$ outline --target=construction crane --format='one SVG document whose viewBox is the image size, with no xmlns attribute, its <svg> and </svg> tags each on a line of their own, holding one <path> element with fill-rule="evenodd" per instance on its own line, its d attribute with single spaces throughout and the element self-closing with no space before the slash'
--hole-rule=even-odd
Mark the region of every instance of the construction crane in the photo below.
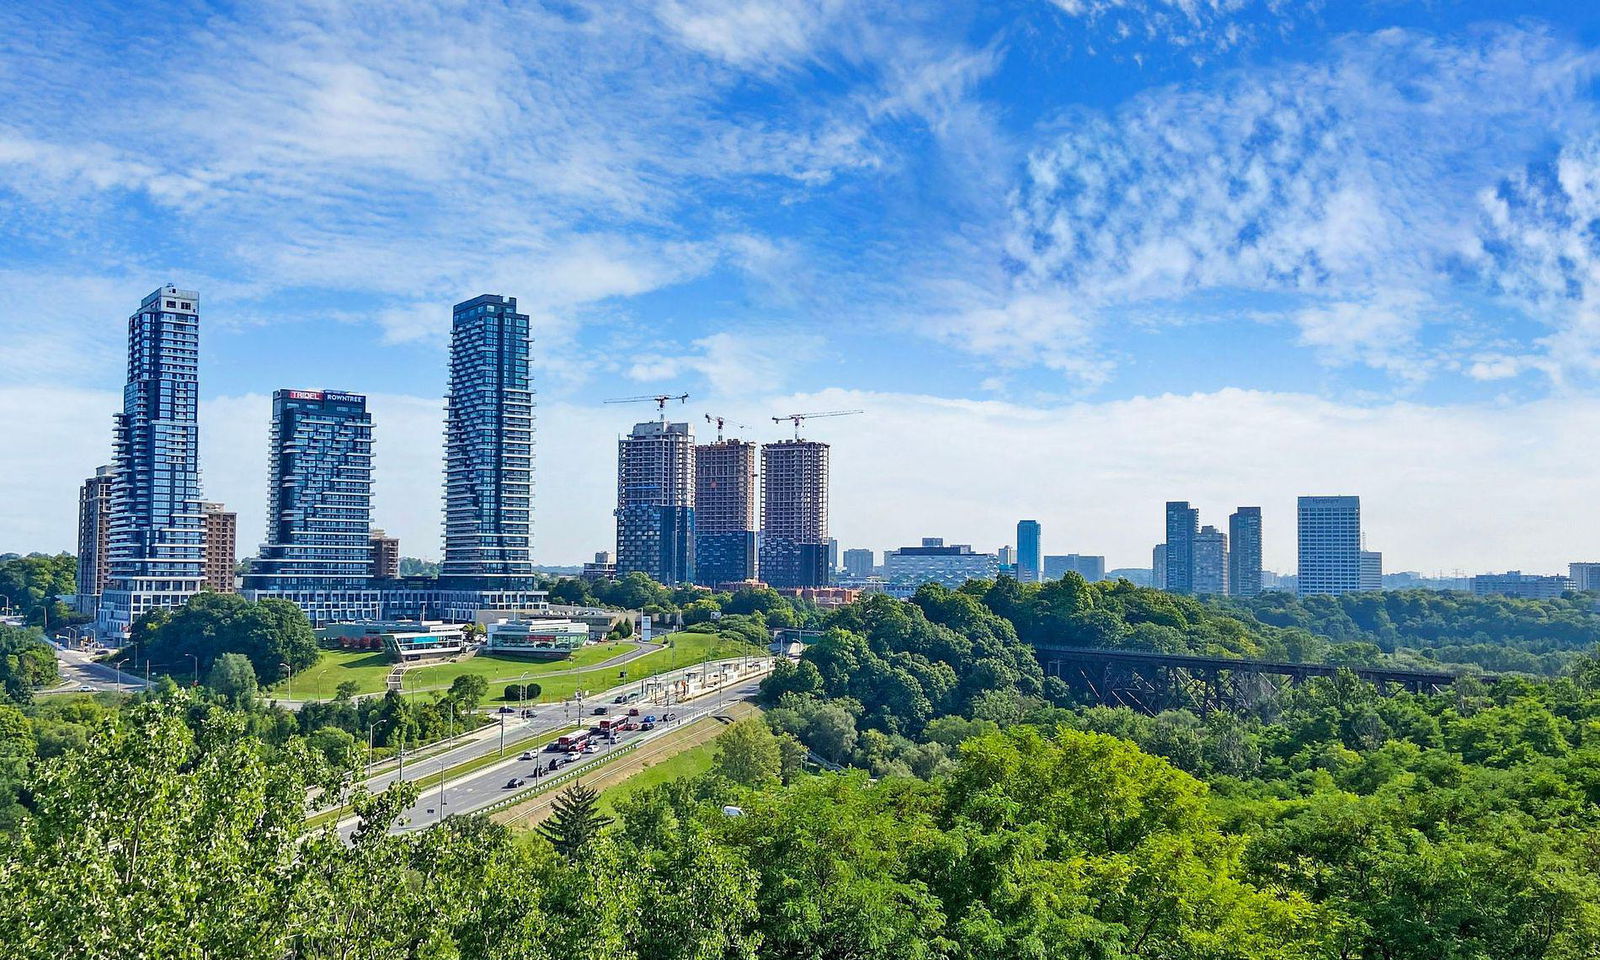
<svg viewBox="0 0 1600 960">
<path fill-rule="evenodd" d="M 662 423 L 666 421 L 665 406 L 670 401 L 684 402 L 689 398 L 688 394 L 680 395 L 648 395 L 623 398 L 616 398 L 604 400 L 605 404 L 613 404 L 643 402 L 649 401 L 657 404 Z"/>
<path fill-rule="evenodd" d="M 724 426 L 728 419 L 720 416 L 714 416 L 708 413 L 704 415 L 707 423 L 714 423 L 717 429 L 717 442 L 722 442 Z M 748 426 L 743 424 L 733 424 L 738 429 L 748 429 Z"/>
<path fill-rule="evenodd" d="M 782 416 L 775 416 L 771 418 L 774 423 L 780 423 L 785 420 L 793 422 L 795 433 L 795 440 L 800 440 L 800 428 L 803 422 L 809 419 L 859 414 L 865 412 L 859 409 L 804 413 L 799 413 Z"/>
</svg>

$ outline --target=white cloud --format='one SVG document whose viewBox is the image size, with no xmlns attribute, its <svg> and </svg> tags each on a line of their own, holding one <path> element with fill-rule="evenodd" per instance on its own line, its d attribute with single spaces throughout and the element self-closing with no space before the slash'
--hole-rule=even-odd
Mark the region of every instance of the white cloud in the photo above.
<svg viewBox="0 0 1600 960">
<path fill-rule="evenodd" d="M 1277 0 L 1046 0 L 1050 5 L 1085 28 L 1085 43 L 1092 52 L 1102 43 L 1116 50 L 1124 43 L 1165 44 L 1187 52 L 1197 61 L 1203 61 L 1210 53 L 1228 51 L 1251 43 L 1261 32 L 1273 33 L 1285 31 L 1301 21 L 1317 16 L 1322 6 L 1321 0 L 1297 0 L 1288 4 Z M 1142 59 L 1143 52 L 1132 55 Z"/>
<path fill-rule="evenodd" d="M 1600 428 L 1600 400 L 1568 397 L 1504 406 L 1354 405 L 1303 395 L 1230 389 L 1208 394 L 1148 396 L 1117 402 L 1028 405 L 832 389 L 813 394 L 746 396 L 719 409 L 754 440 L 776 439 L 788 432 L 767 419 L 773 410 L 863 408 L 865 415 L 810 422 L 805 433 L 833 444 L 833 531 L 844 546 L 892 547 L 932 535 L 989 549 L 1009 541 L 1018 516 L 1041 518 L 1048 552 L 1105 553 L 1110 566 L 1143 566 L 1161 533 L 1161 503 L 1185 498 L 1199 505 L 1206 522 L 1221 523 L 1237 504 L 1264 507 L 1268 567 L 1292 570 L 1294 496 L 1311 493 L 1361 494 L 1369 546 L 1384 551 L 1389 569 L 1561 571 L 1572 560 L 1593 559 L 1600 519 L 1593 511 L 1588 439 Z M 73 548 L 76 484 L 107 456 L 114 394 L 63 387 L 0 387 L 0 417 L 21 468 L 0 475 L 0 551 Z M 543 563 L 575 562 L 613 542 L 615 438 L 636 419 L 627 408 L 557 403 L 540 406 L 536 549 Z M 437 399 L 376 394 L 377 522 L 401 537 L 407 554 L 438 555 L 442 410 Z M 241 395 L 206 401 L 201 412 L 205 493 L 240 512 L 242 553 L 253 550 L 264 524 L 267 398 Z M 1485 510 L 1485 491 L 1515 491 Z"/>
<path fill-rule="evenodd" d="M 724 398 L 782 390 L 793 370 L 813 357 L 821 345 L 821 338 L 806 334 L 718 333 L 693 341 L 694 353 L 679 355 L 646 355 L 629 366 L 626 374 L 633 380 L 651 383 L 674 380 L 692 373 L 704 378 L 713 398 Z"/>
</svg>

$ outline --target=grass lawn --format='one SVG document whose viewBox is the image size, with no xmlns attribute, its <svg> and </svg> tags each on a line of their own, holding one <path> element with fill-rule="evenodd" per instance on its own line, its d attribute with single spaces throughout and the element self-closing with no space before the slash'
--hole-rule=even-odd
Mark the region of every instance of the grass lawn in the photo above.
<svg viewBox="0 0 1600 960">
<path fill-rule="evenodd" d="M 626 798 L 656 785 L 699 775 L 710 770 L 716 757 L 717 741 L 713 739 L 690 748 L 644 768 L 627 779 L 603 791 L 599 803 L 600 809 L 608 816 L 616 817 L 616 804 Z"/>
<path fill-rule="evenodd" d="M 406 692 L 447 687 L 456 676 L 471 674 L 482 676 L 490 683 L 489 700 L 500 703 L 504 685 L 518 681 L 523 675 L 542 686 L 541 703 L 562 700 L 579 690 L 604 691 L 626 680 L 637 680 L 708 659 L 728 658 L 765 652 L 736 638 L 700 633 L 671 634 L 672 645 L 619 666 L 582 670 L 633 649 L 629 644 L 605 643 L 586 646 L 566 660 L 537 661 L 484 653 L 459 663 L 444 663 L 408 669 L 404 682 Z M 330 699 L 340 682 L 354 680 L 360 693 L 381 693 L 386 689 L 385 677 L 393 665 L 382 652 L 325 651 L 318 663 L 292 678 L 296 699 Z M 270 688 L 269 695 L 287 696 L 288 684 L 281 683 Z M 626 669 L 626 679 L 618 674 Z"/>
</svg>

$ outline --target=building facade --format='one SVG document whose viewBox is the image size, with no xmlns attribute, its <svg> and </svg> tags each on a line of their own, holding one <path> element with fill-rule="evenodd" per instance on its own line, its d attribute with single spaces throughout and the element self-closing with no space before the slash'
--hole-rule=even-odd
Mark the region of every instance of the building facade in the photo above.
<svg viewBox="0 0 1600 960">
<path fill-rule="evenodd" d="M 1043 571 L 1042 575 L 1044 580 L 1057 580 L 1071 572 L 1075 572 L 1089 582 L 1096 582 L 1105 579 L 1105 560 L 1103 556 L 1070 554 L 1066 555 L 1048 555 L 1043 558 Z"/>
<path fill-rule="evenodd" d="M 758 541 L 759 521 L 757 487 L 757 444 L 730 439 L 695 447 L 694 525 L 696 582 L 710 587 L 720 583 L 757 579 L 758 575 Z"/>
<path fill-rule="evenodd" d="M 1253 597 L 1262 592 L 1262 522 L 1260 506 L 1240 506 L 1229 518 L 1229 548 L 1228 593 L 1233 596 Z"/>
<path fill-rule="evenodd" d="M 517 312 L 517 299 L 483 294 L 454 306 L 449 367 L 449 392 L 446 399 L 446 464 L 444 554 L 441 577 L 468 578 L 490 590 L 489 580 L 531 583 L 534 573 L 532 561 L 532 508 L 534 457 L 534 401 L 530 366 L 531 338 L 528 315 Z"/>
<path fill-rule="evenodd" d="M 829 445 L 818 441 L 788 440 L 762 445 L 762 531 L 759 566 L 761 578 L 773 587 L 794 588 L 828 586 L 831 582 L 829 559 Z"/>
<path fill-rule="evenodd" d="M 1580 591 L 1600 591 L 1600 562 L 1576 562 L 1569 564 L 1569 578 L 1573 583 L 1573 589 Z"/>
<path fill-rule="evenodd" d="M 371 555 L 371 576 L 378 579 L 397 579 L 400 575 L 400 542 L 398 538 L 389 536 L 383 529 L 372 529 L 369 536 Z"/>
<path fill-rule="evenodd" d="M 1167 571 L 1166 562 L 1167 546 L 1163 543 L 1155 546 L 1152 550 L 1151 586 L 1156 589 L 1166 590 Z"/>
<path fill-rule="evenodd" d="M 149 610 L 182 605 L 201 588 L 204 580 L 204 525 L 201 510 L 197 416 L 199 324 L 198 293 L 168 285 L 146 296 L 128 322 L 127 382 L 124 389 L 122 412 L 115 417 L 114 472 L 109 536 L 109 577 L 98 608 L 96 633 L 114 639 L 127 637 L 133 620 Z"/>
<path fill-rule="evenodd" d="M 617 575 L 642 571 L 663 584 L 692 583 L 696 580 L 695 451 L 693 428 L 689 423 L 669 423 L 664 420 L 636 423 L 631 434 L 619 441 L 617 488 Z"/>
<path fill-rule="evenodd" d="M 960 544 L 946 545 L 941 538 L 924 538 L 920 546 L 908 546 L 886 552 L 884 560 L 884 577 L 889 583 L 914 586 L 932 582 L 956 589 L 970 579 L 994 579 L 998 574 L 998 557 L 994 554 L 982 554 L 974 552 L 970 545 Z"/>
<path fill-rule="evenodd" d="M 846 574 L 849 578 L 859 580 L 872 576 L 875 568 L 875 554 L 873 550 L 864 548 L 846 549 L 843 554 L 843 566 Z"/>
<path fill-rule="evenodd" d="M 1165 513 L 1166 543 L 1165 567 L 1166 571 L 1165 588 L 1171 592 L 1187 594 L 1194 592 L 1194 570 L 1193 549 L 1194 539 L 1199 529 L 1198 511 L 1185 501 L 1166 502 Z"/>
<path fill-rule="evenodd" d="M 110 574 L 109 542 L 114 470 L 108 465 L 98 467 L 94 476 L 86 479 L 80 489 L 75 607 L 78 613 L 88 616 L 95 616 L 100 595 L 107 586 Z"/>
<path fill-rule="evenodd" d="M 201 504 L 204 521 L 205 541 L 204 589 L 219 593 L 235 593 L 235 572 L 237 564 L 237 515 L 227 510 L 224 504 L 211 502 Z"/>
<path fill-rule="evenodd" d="M 1042 565 L 1041 524 L 1036 520 L 1026 519 L 1018 522 L 1016 534 L 1017 539 L 1016 578 L 1019 582 L 1038 582 L 1041 578 L 1043 569 Z"/>
<path fill-rule="evenodd" d="M 1381 591 L 1383 587 L 1383 562 L 1382 553 L 1378 551 L 1361 550 L 1360 554 L 1359 591 Z"/>
<path fill-rule="evenodd" d="M 1359 496 L 1304 496 L 1298 498 L 1297 521 L 1298 556 L 1296 591 L 1299 596 L 1339 595 L 1360 590 L 1361 521 Z"/>
<path fill-rule="evenodd" d="M 1575 588 L 1571 577 L 1556 575 L 1534 575 L 1524 574 L 1520 571 L 1510 571 L 1505 573 L 1480 575 L 1470 578 L 1471 591 L 1475 595 L 1503 595 L 1509 597 L 1528 599 L 1552 599 L 1560 597 L 1566 592 Z"/>
<path fill-rule="evenodd" d="M 1192 543 L 1192 577 L 1191 586 L 1193 594 L 1214 595 L 1224 595 L 1228 594 L 1229 548 L 1227 535 L 1214 526 L 1205 524 L 1196 534 Z"/>
</svg>

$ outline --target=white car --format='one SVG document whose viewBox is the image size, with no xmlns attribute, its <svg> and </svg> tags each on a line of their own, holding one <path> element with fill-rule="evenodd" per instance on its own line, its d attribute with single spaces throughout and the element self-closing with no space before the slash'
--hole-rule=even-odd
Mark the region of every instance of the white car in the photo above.
<svg viewBox="0 0 1600 960">
<path fill-rule="evenodd" d="M 79 685 L 78 690 L 80 692 L 94 692 L 94 688 L 90 685 L 86 683 Z"/>
</svg>

